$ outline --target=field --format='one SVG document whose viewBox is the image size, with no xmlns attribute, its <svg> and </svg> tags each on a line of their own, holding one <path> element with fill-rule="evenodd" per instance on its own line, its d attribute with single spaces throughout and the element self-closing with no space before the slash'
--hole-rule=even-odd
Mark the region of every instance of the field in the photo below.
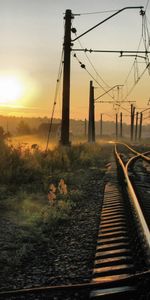
<svg viewBox="0 0 150 300">
<path fill-rule="evenodd" d="M 43 151 L 46 149 L 47 142 L 47 138 L 48 137 L 44 136 L 43 137 L 36 134 L 29 135 L 15 136 L 13 136 L 7 140 L 9 145 L 13 145 L 15 147 L 19 147 L 21 146 L 22 148 L 31 149 L 31 148 L 33 144 L 37 144 L 38 145 L 40 150 Z M 71 144 L 74 145 L 78 145 L 82 143 L 82 144 L 87 142 L 88 137 L 80 136 L 75 137 L 75 136 L 71 138 Z M 59 138 L 55 139 L 54 138 L 50 138 L 50 140 L 48 146 L 49 149 L 54 149 L 59 143 Z M 108 138 L 100 139 L 98 136 L 96 139 L 98 144 L 102 145 L 107 143 L 111 138 L 112 137 L 106 137 Z M 148 139 L 143 142 L 148 143 Z"/>
<path fill-rule="evenodd" d="M 1 155 L 0 162 L 1 171 L 0 178 L 1 183 L 0 188 L 0 235 L 1 255 L 0 259 L 1 289 L 8 289 L 18 287 L 26 287 L 39 285 L 47 283 L 55 284 L 59 282 L 65 282 L 66 267 L 61 265 L 63 256 L 67 262 L 68 268 L 68 274 L 72 274 L 71 268 L 75 268 L 74 273 L 74 282 L 81 282 L 78 277 L 81 266 L 85 273 L 89 275 L 88 270 L 94 248 L 87 251 L 82 244 L 82 251 L 79 246 L 79 235 L 76 235 L 76 229 L 83 237 L 83 242 L 89 244 L 89 249 L 94 241 L 90 242 L 94 237 L 91 231 L 97 228 L 98 217 L 95 213 L 100 205 L 99 193 L 103 191 L 103 179 L 108 161 L 112 152 L 112 145 L 103 145 L 95 144 L 91 145 L 83 143 L 67 147 L 54 146 L 46 153 L 40 149 L 31 149 L 21 144 L 21 140 L 18 137 L 13 145 L 1 141 L 0 146 Z M 73 254 L 79 262 L 80 267 L 73 263 L 69 263 L 69 256 Z M 84 267 L 81 263 L 81 254 L 83 258 Z M 92 229 L 90 220 L 92 217 L 93 223 Z M 43 272 L 43 277 L 37 274 Z M 71 249 L 71 254 L 66 253 Z M 69 229 L 70 223 L 72 226 L 70 231 Z M 72 243 L 76 246 L 72 248 Z M 88 230 L 88 234 L 84 233 Z M 67 243 L 71 243 L 69 247 Z"/>
<path fill-rule="evenodd" d="M 18 147 L 20 146 L 27 149 L 28 147 L 30 150 L 33 144 L 37 144 L 39 146 L 40 150 L 44 151 L 46 147 L 47 141 L 47 137 L 39 137 L 39 136 L 35 134 L 36 135 L 31 135 L 15 136 L 11 137 L 8 141 L 9 145 L 13 145 L 14 147 Z M 49 149 L 53 149 L 56 145 L 59 142 L 55 140 L 51 140 L 49 144 Z"/>
</svg>

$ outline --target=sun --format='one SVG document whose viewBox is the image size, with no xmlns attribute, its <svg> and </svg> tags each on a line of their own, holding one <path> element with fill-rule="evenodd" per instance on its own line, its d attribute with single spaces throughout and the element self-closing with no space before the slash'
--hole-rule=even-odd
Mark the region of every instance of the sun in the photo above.
<svg viewBox="0 0 150 300">
<path fill-rule="evenodd" d="M 16 76 L 12 75 L 0 75 L 0 104 L 6 105 L 17 104 L 17 101 L 22 97 L 24 88 L 23 89 L 23 84 L 21 80 L 21 79 Z"/>
</svg>

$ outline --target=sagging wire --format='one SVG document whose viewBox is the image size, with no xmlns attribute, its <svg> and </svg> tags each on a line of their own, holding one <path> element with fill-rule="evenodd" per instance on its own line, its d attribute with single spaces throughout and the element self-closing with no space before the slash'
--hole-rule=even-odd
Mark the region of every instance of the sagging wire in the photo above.
<svg viewBox="0 0 150 300">
<path fill-rule="evenodd" d="M 107 88 L 111 88 L 110 87 L 102 77 L 97 71 L 94 65 L 86 52 L 84 51 L 84 53 L 91 66 L 100 80 L 105 84 Z M 85 49 L 84 48 L 79 38 L 78 41 L 78 42 L 82 50 L 83 49 Z M 77 38 L 77 34 L 75 31 L 75 35 Z"/>
<path fill-rule="evenodd" d="M 48 149 L 49 141 L 52 128 L 52 125 L 54 116 L 55 108 L 57 103 L 57 99 L 59 91 L 61 80 L 63 65 L 63 60 L 64 50 L 62 50 L 62 51 L 59 67 L 57 79 L 56 84 L 54 99 L 52 110 L 52 112 L 50 122 L 48 133 L 47 141 L 46 146 L 45 152 L 47 153 Z"/>
<path fill-rule="evenodd" d="M 134 71 L 134 83 L 130 89 L 127 93 L 123 100 L 127 99 L 127 98 L 132 92 L 134 88 L 137 84 L 144 74 L 147 69 L 150 76 L 150 63 L 148 55 L 148 53 L 147 53 L 149 49 L 150 43 L 150 36 L 147 23 L 147 19 L 146 16 L 145 11 L 143 11 L 141 12 L 142 18 L 142 31 L 141 36 L 138 47 L 137 51 L 137 53 L 141 45 L 142 40 L 144 45 L 145 51 L 145 55 L 144 59 L 145 59 L 146 66 L 143 72 L 139 76 L 139 71 L 137 57 L 135 57 L 134 61 L 130 70 L 124 83 L 124 85 L 126 84 L 127 86 L 127 82 L 132 71 L 133 69 Z M 147 4 L 148 6 L 148 1 Z"/>
<path fill-rule="evenodd" d="M 150 67 L 150 63 L 148 64 L 147 65 L 144 70 L 138 78 L 138 79 L 133 85 L 127 94 L 123 99 L 123 101 L 127 99 L 129 95 L 130 95 L 137 84 L 143 76 L 148 68 Z"/>
<path fill-rule="evenodd" d="M 73 55 L 73 57 L 77 60 L 81 67 L 82 68 L 86 71 L 93 80 L 100 86 L 103 91 L 107 94 L 114 100 L 115 100 L 113 96 L 109 94 L 109 92 L 105 90 L 105 89 L 98 81 L 87 69 L 85 65 L 86 64 L 84 64 L 81 62 L 75 52 Z"/>
<path fill-rule="evenodd" d="M 129 113 L 131 112 L 125 108 L 120 104 L 116 103 L 117 106 L 120 106 L 118 107 Z"/>
<path fill-rule="evenodd" d="M 143 42 L 145 50 L 145 61 L 146 65 L 149 64 L 149 59 L 147 51 L 149 50 L 150 42 L 150 35 L 149 33 L 147 21 L 146 14 L 143 14 L 142 17 L 142 34 Z M 148 72 L 150 76 L 150 68 L 148 68 Z"/>
<path fill-rule="evenodd" d="M 138 81 L 139 77 L 139 71 L 138 64 L 137 57 L 135 57 L 134 66 L 134 82 L 136 83 Z"/>
<path fill-rule="evenodd" d="M 149 2 L 149 0 L 147 0 L 146 7 L 145 5 L 145 10 L 146 12 Z"/>
</svg>

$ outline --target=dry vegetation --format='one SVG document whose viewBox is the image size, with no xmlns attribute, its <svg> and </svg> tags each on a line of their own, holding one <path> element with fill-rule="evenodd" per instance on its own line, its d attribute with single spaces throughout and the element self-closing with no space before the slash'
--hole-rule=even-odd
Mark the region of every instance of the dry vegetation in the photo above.
<svg viewBox="0 0 150 300">
<path fill-rule="evenodd" d="M 1 140 L 0 145 L 1 158 L 0 156 L 0 167 L 1 171 L 0 176 L 0 200 L 1 222 L 5 224 L 5 219 L 10 228 L 6 227 L 6 235 L 4 238 L 7 250 L 1 251 L 0 266 L 3 273 L 7 277 L 13 268 L 20 265 L 23 261 L 32 251 L 35 240 L 39 240 L 43 245 L 48 239 L 51 246 L 55 244 L 54 236 L 59 228 L 60 224 L 65 224 L 69 219 L 74 209 L 84 197 L 84 192 L 82 188 L 89 174 L 89 169 L 98 169 L 104 173 L 106 163 L 110 154 L 111 145 L 102 147 L 97 144 L 94 145 L 84 144 L 73 145 L 72 147 L 62 147 L 58 146 L 46 153 L 44 151 L 37 149 L 30 151 L 30 149 L 25 147 L 20 144 L 18 147 L 7 144 Z M 48 188 L 52 182 L 56 188 L 56 199 L 53 206 L 48 201 Z M 67 185 L 67 193 L 61 193 L 57 188 L 62 177 Z M 13 226 L 17 226 L 16 233 Z M 3 225 L 3 235 L 5 230 Z M 14 231 L 12 235 L 11 229 Z"/>
</svg>

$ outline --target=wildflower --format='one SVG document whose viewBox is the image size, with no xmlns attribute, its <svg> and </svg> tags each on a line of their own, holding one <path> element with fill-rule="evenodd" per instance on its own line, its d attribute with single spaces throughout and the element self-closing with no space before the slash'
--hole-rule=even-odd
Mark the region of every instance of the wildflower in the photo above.
<svg viewBox="0 0 150 300">
<path fill-rule="evenodd" d="M 51 205 L 54 205 L 56 198 L 56 193 L 55 195 L 56 191 L 56 188 L 54 184 L 50 184 L 48 192 L 48 200 Z"/>
<path fill-rule="evenodd" d="M 67 185 L 65 184 L 64 179 L 61 179 L 58 185 L 58 189 L 60 194 L 62 194 L 66 195 L 68 193 L 67 189 Z"/>
</svg>

